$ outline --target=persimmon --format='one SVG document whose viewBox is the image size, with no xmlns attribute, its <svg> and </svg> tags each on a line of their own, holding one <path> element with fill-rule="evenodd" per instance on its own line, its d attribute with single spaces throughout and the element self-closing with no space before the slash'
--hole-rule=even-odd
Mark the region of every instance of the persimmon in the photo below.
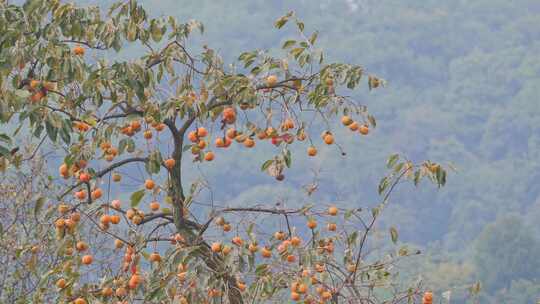
<svg viewBox="0 0 540 304">
<path fill-rule="evenodd" d="M 57 208 L 57 209 L 60 214 L 64 214 L 68 212 L 70 208 L 69 205 L 68 205 L 64 203 L 60 203 Z"/>
<path fill-rule="evenodd" d="M 71 230 L 69 231 L 73 231 L 74 227 L 75 229 L 76 224 L 77 223 L 70 218 L 69 218 L 65 220 L 65 226 L 69 229 Z"/>
<path fill-rule="evenodd" d="M 367 135 L 369 133 L 369 129 L 368 125 L 364 124 L 365 125 L 360 126 L 358 130 L 359 130 L 359 133 L 363 135 Z"/>
<path fill-rule="evenodd" d="M 326 144 L 329 145 L 333 144 L 334 143 L 334 139 L 333 135 L 329 134 L 326 134 L 323 139 Z"/>
<path fill-rule="evenodd" d="M 32 103 L 36 103 L 40 101 L 45 97 L 45 93 L 43 91 L 39 90 L 30 96 L 30 99 Z"/>
<path fill-rule="evenodd" d="M 83 252 L 81 251 L 86 251 L 88 249 L 88 245 L 84 242 L 83 241 L 79 241 L 78 243 L 77 241 L 76 248 L 77 250 Z"/>
<path fill-rule="evenodd" d="M 124 287 L 120 287 L 115 290 L 115 294 L 116 296 L 122 298 L 120 297 L 125 297 L 127 295 L 127 291 Z"/>
<path fill-rule="evenodd" d="M 58 228 L 64 228 L 65 224 L 65 220 L 62 218 L 58 219 L 55 222 L 55 227 Z"/>
<path fill-rule="evenodd" d="M 164 161 L 164 163 L 166 168 L 171 169 L 175 166 L 176 162 L 173 158 L 170 158 Z"/>
<path fill-rule="evenodd" d="M 274 238 L 278 240 L 284 240 L 285 238 L 285 233 L 283 231 L 279 231 L 274 233 Z"/>
<path fill-rule="evenodd" d="M 149 256 L 149 260 L 152 262 L 159 262 L 161 261 L 161 257 L 159 253 L 155 252 L 153 253 Z"/>
<path fill-rule="evenodd" d="M 85 50 L 82 46 L 78 45 L 73 48 L 73 53 L 76 55 L 81 56 L 85 54 Z"/>
<path fill-rule="evenodd" d="M 145 188 L 148 190 L 152 190 L 155 186 L 155 182 L 153 180 L 149 179 L 147 179 L 144 184 Z"/>
<path fill-rule="evenodd" d="M 261 131 L 257 133 L 257 138 L 261 140 L 262 140 L 266 139 L 268 135 L 267 134 L 265 131 Z"/>
<path fill-rule="evenodd" d="M 308 228 L 313 229 L 315 229 L 317 226 L 317 222 L 313 219 L 309 219 L 307 223 Z"/>
<path fill-rule="evenodd" d="M 218 242 L 214 242 L 211 246 L 211 250 L 216 253 L 217 253 L 221 252 L 222 248 L 222 244 Z"/>
<path fill-rule="evenodd" d="M 337 230 L 337 225 L 334 223 L 329 223 L 327 224 L 327 228 L 329 231 L 333 231 L 332 232 Z"/>
<path fill-rule="evenodd" d="M 271 250 L 267 247 L 266 246 L 262 248 L 261 253 L 261 254 L 263 258 L 269 258 L 273 255 L 272 254 Z"/>
<path fill-rule="evenodd" d="M 195 131 L 190 131 L 188 134 L 188 139 L 192 142 L 197 142 L 198 140 L 197 132 Z"/>
<path fill-rule="evenodd" d="M 119 215 L 111 215 L 110 218 L 110 223 L 114 224 L 115 225 L 120 223 L 121 219 Z"/>
<path fill-rule="evenodd" d="M 422 304 L 432 304 L 433 300 L 433 293 L 428 291 L 424 293 L 422 301 Z"/>
<path fill-rule="evenodd" d="M 211 151 L 209 151 L 205 153 L 204 158 L 205 161 L 212 161 L 214 158 L 215 157 L 213 152 Z"/>
<path fill-rule="evenodd" d="M 138 120 L 133 120 L 132 122 L 131 120 L 130 126 L 133 130 L 134 131 L 136 132 L 140 130 L 141 128 L 141 122 Z"/>
<path fill-rule="evenodd" d="M 334 85 L 334 81 L 333 78 L 329 77 L 325 79 L 325 84 L 330 87 Z"/>
<path fill-rule="evenodd" d="M 117 199 L 111 201 L 111 206 L 116 209 L 120 209 L 121 207 L 121 201 Z"/>
<path fill-rule="evenodd" d="M 69 177 L 69 168 L 67 164 L 63 163 L 59 168 L 59 172 L 61 176 L 65 178 Z"/>
<path fill-rule="evenodd" d="M 273 87 L 278 83 L 278 79 L 276 75 L 269 75 L 266 79 L 266 85 L 269 87 Z"/>
<path fill-rule="evenodd" d="M 299 293 L 292 291 L 291 294 L 291 300 L 296 301 L 300 301 L 301 299 L 301 295 Z"/>
<path fill-rule="evenodd" d="M 252 244 L 249 244 L 248 249 L 252 254 L 256 253 L 258 250 L 258 245 L 254 243 L 250 243 Z"/>
<path fill-rule="evenodd" d="M 251 138 L 248 137 L 243 143 L 245 147 L 250 148 L 251 148 L 255 146 L 255 141 Z"/>
<path fill-rule="evenodd" d="M 298 247 L 301 243 L 301 239 L 299 237 L 295 236 L 293 237 L 292 237 L 290 241 L 292 246 Z"/>
<path fill-rule="evenodd" d="M 336 216 L 338 213 L 338 208 L 334 206 L 332 206 L 328 208 L 328 214 L 332 216 Z"/>
<path fill-rule="evenodd" d="M 199 142 L 197 144 L 198 148 L 202 150 L 206 148 L 207 144 L 205 140 L 199 140 Z"/>
<path fill-rule="evenodd" d="M 151 210 L 154 211 L 158 211 L 160 208 L 160 204 L 156 201 L 154 201 L 149 204 L 151 205 L 149 205 Z"/>
<path fill-rule="evenodd" d="M 295 256 L 291 254 L 290 256 L 289 254 L 286 258 L 287 262 L 292 263 L 296 261 L 296 256 Z"/>
<path fill-rule="evenodd" d="M 228 232 L 231 231 L 232 227 L 229 223 L 227 223 L 223 225 L 223 230 L 224 232 Z"/>
<path fill-rule="evenodd" d="M 236 284 L 237 288 L 241 291 L 245 291 L 245 290 L 247 286 L 246 284 L 240 281 L 237 281 Z"/>
<path fill-rule="evenodd" d="M 200 137 L 206 137 L 208 135 L 208 131 L 203 127 L 199 127 L 197 130 L 197 136 Z"/>
<path fill-rule="evenodd" d="M 76 304 L 87 304 L 87 302 L 84 298 L 78 297 L 80 298 L 76 298 L 73 303 Z"/>
<path fill-rule="evenodd" d="M 97 188 L 93 190 L 91 194 L 92 199 L 95 200 L 101 198 L 103 194 L 103 191 L 99 188 Z"/>
<path fill-rule="evenodd" d="M 315 271 L 319 273 L 321 273 L 325 271 L 325 268 L 323 264 L 316 264 L 315 267 Z"/>
<path fill-rule="evenodd" d="M 76 212 L 74 212 L 70 214 L 70 219 L 75 222 L 79 222 L 81 218 L 81 217 L 80 213 Z"/>
<path fill-rule="evenodd" d="M 284 122 L 284 126 L 288 129 L 293 129 L 295 127 L 295 123 L 294 122 L 291 118 L 287 118 Z"/>
<path fill-rule="evenodd" d="M 356 131 L 358 130 L 360 126 L 359 126 L 358 122 L 353 122 L 348 126 L 351 131 Z"/>
<path fill-rule="evenodd" d="M 228 107 L 223 110 L 223 121 L 228 124 L 231 124 L 235 122 L 236 120 L 236 113 L 233 107 Z"/>
<path fill-rule="evenodd" d="M 131 220 L 132 220 L 136 213 L 134 209 L 129 209 L 125 212 L 127 213 L 125 214 L 128 219 Z"/>
<path fill-rule="evenodd" d="M 61 289 L 65 288 L 67 284 L 66 280 L 64 278 L 60 278 L 60 279 L 56 281 L 56 286 Z"/>
<path fill-rule="evenodd" d="M 151 130 L 147 130 L 143 133 L 143 137 L 148 140 L 152 138 L 153 135 Z"/>
<path fill-rule="evenodd" d="M 308 290 L 308 286 L 306 284 L 302 283 L 300 283 L 297 288 L 297 292 L 301 294 L 305 294 Z"/>
<path fill-rule="evenodd" d="M 114 243 L 115 247 L 115 248 L 119 249 L 123 247 L 124 243 L 120 240 L 119 239 L 115 239 Z"/>
<path fill-rule="evenodd" d="M 244 242 L 239 236 L 236 236 L 232 238 L 231 242 L 237 246 L 241 246 L 245 243 Z"/>
<path fill-rule="evenodd" d="M 224 255 L 228 255 L 231 251 L 233 249 L 229 246 L 225 245 L 226 246 L 223 246 L 222 252 Z"/>
<path fill-rule="evenodd" d="M 226 224 L 226 222 L 224 218 L 223 217 L 219 217 L 217 218 L 216 219 L 216 223 L 218 226 L 222 226 Z"/>
<path fill-rule="evenodd" d="M 332 297 L 332 293 L 329 291 L 325 291 L 321 293 L 321 298 L 326 301 L 330 300 Z"/>
<path fill-rule="evenodd" d="M 41 81 L 33 79 L 33 80 L 30 81 L 29 85 L 31 89 L 35 89 L 39 87 L 41 85 Z"/>
<path fill-rule="evenodd" d="M 93 261 L 93 256 L 91 255 L 84 255 L 81 260 L 82 264 L 88 265 L 92 263 Z"/>
<path fill-rule="evenodd" d="M 341 122 L 344 126 L 348 126 L 353 123 L 353 122 L 352 118 L 346 115 L 345 115 L 341 118 Z"/>
<path fill-rule="evenodd" d="M 133 216 L 132 222 L 137 225 L 141 224 L 143 220 L 143 216 L 141 214 L 137 214 Z"/>
<path fill-rule="evenodd" d="M 307 149 L 307 152 L 310 157 L 311 155 L 312 157 L 317 155 L 317 149 L 315 147 L 311 146 Z"/>
<path fill-rule="evenodd" d="M 233 128 L 229 128 L 226 132 L 226 137 L 231 139 L 235 139 L 238 134 L 238 132 Z"/>
<path fill-rule="evenodd" d="M 113 295 L 113 289 L 110 287 L 104 287 L 101 291 L 101 295 L 105 297 L 109 297 Z"/>
<path fill-rule="evenodd" d="M 118 173 L 113 173 L 112 176 L 113 181 L 116 182 L 120 182 L 122 178 L 122 176 Z"/>
<path fill-rule="evenodd" d="M 164 123 L 159 123 L 154 126 L 154 127 L 157 132 L 160 132 L 164 130 L 166 126 Z"/>
</svg>

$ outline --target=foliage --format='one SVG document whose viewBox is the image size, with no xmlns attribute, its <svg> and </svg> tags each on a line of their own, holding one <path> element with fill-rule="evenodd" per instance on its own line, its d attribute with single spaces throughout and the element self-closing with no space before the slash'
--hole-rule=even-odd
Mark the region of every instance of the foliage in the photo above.
<svg viewBox="0 0 540 304">
<path fill-rule="evenodd" d="M 215 50 L 205 45 L 196 52 L 188 39 L 196 31 L 204 32 L 203 24 L 192 20 L 181 24 L 175 17 L 152 18 L 135 0 L 114 3 L 106 14 L 97 7 L 82 7 L 58 1 L 27 0 L 22 6 L 0 3 L 1 125 L 16 126 L 15 131 L 2 135 L 2 169 L 25 170 L 45 140 L 62 159 L 55 184 L 54 213 L 48 212 L 37 222 L 38 242 L 49 242 L 49 231 L 55 231 L 58 250 L 45 252 L 54 258 L 54 264 L 39 265 L 37 278 L 28 278 L 35 288 L 29 288 L 33 300 L 82 303 L 114 300 L 153 303 L 175 302 L 186 303 L 267 301 L 280 302 L 285 298 L 310 302 L 366 301 L 391 304 L 414 300 L 422 290 L 419 283 L 396 287 L 393 266 L 401 257 L 417 254 L 405 248 L 385 247 L 382 255 L 372 255 L 373 244 L 367 241 L 397 184 L 406 179 L 417 185 L 425 178 L 442 187 L 446 182 L 446 169 L 433 161 L 413 162 L 395 153 L 386 162 L 389 172 L 378 184 L 379 203 L 367 208 L 344 208 L 320 201 L 295 208 L 267 203 L 252 203 L 247 206 L 223 206 L 204 199 L 213 188 L 202 179 L 188 182 L 183 178 L 191 168 L 210 164 L 235 142 L 247 150 L 270 141 L 274 156 L 261 164 L 261 170 L 282 182 L 298 156 L 290 150 L 307 141 L 307 155 L 316 157 L 320 145 L 336 146 L 337 134 L 329 123 L 336 118 L 358 138 L 370 135 L 378 124 L 365 105 L 345 94 L 363 84 L 370 91 L 380 89 L 387 82 L 356 65 L 327 61 L 324 52 L 317 46 L 318 32 L 310 32 L 292 11 L 275 21 L 274 27 L 294 29 L 296 36 L 280 44 L 280 52 L 244 51 L 228 66 Z M 139 56 L 108 62 L 107 55 L 133 44 L 145 50 Z M 14 144 L 30 137 L 40 141 L 30 157 Z M 285 228 L 271 234 L 261 222 L 268 218 Z M 140 164 L 142 180 L 131 174 L 120 174 L 122 169 Z M 54 295 L 38 286 L 54 279 L 59 292 Z M 10 288 L 8 298 L 23 301 L 30 297 L 25 294 L 13 295 L 17 287 Z M 388 239 L 398 244 L 398 229 L 390 227 Z M 37 218 L 45 201 L 38 199 L 33 209 Z M 313 123 L 327 125 L 318 139 Z M 41 231 L 42 220 L 48 221 L 50 230 Z M 425 294 L 423 303 L 431 303 L 431 293 Z M 39 250 L 27 258 L 36 260 Z M 307 190 L 310 196 L 316 187 Z"/>
</svg>

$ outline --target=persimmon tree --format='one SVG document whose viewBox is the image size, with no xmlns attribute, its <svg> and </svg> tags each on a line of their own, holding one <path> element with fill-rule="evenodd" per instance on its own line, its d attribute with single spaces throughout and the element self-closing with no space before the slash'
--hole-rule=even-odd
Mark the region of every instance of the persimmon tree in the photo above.
<svg viewBox="0 0 540 304">
<path fill-rule="evenodd" d="M 200 183 L 185 183 L 185 172 L 198 163 L 202 166 L 226 153 L 231 144 L 253 149 L 267 141 L 275 147 L 275 155 L 267 160 L 261 159 L 260 167 L 278 182 L 283 181 L 294 157 L 317 157 L 317 145 L 335 145 L 340 153 L 332 128 L 340 125 L 351 130 L 350 135 L 368 140 L 377 123 L 365 106 L 345 94 L 364 84 L 367 90 L 377 90 L 385 84 L 384 80 L 366 73 L 362 66 L 335 62 L 326 62 L 323 51 L 316 46 L 317 32 L 309 32 L 292 11 L 276 20 L 275 27 L 293 26 L 298 35 L 284 42 L 278 55 L 258 50 L 243 52 L 233 64 L 225 64 L 216 51 L 206 45 L 199 48 L 190 44 L 189 37 L 195 31 L 203 31 L 202 24 L 193 20 L 183 23 L 171 17 L 152 18 L 136 1 L 117 2 L 106 13 L 97 7 L 82 7 L 59 1 L 30 0 L 22 5 L 0 3 L 0 120 L 7 131 L 0 134 L 3 170 L 25 170 L 28 161 L 47 145 L 63 156 L 53 179 L 56 193 L 39 198 L 54 205 L 56 212 L 43 214 L 56 236 L 56 261 L 36 282 L 33 299 L 38 302 L 54 282 L 56 303 L 209 303 L 280 302 L 286 299 L 308 303 L 398 303 L 421 298 L 421 286 L 396 286 L 393 267 L 399 258 L 417 253 L 406 249 L 390 247 L 386 255 L 372 257 L 368 240 L 383 209 L 399 182 L 409 180 L 416 184 L 426 177 L 440 187 L 445 184 L 446 172 L 441 165 L 428 161 L 414 163 L 398 155 L 390 155 L 387 164 L 389 172 L 379 183 L 380 202 L 372 209 L 348 209 L 325 201 L 294 209 L 282 208 L 270 203 L 247 206 L 206 206 L 192 203 L 204 190 Z M 140 57 L 110 61 L 107 57 L 133 44 L 145 50 Z M 144 174 L 139 188 L 126 194 L 126 177 Z M 39 142 L 31 154 L 18 151 L 18 143 L 35 137 Z M 284 228 L 257 225 L 263 218 L 270 218 Z M 305 146 L 305 155 L 294 155 L 289 148 L 294 145 Z M 145 172 L 118 173 L 137 165 L 144 165 Z M 397 230 L 391 228 L 390 239 L 397 242 Z M 425 293 L 423 303 L 431 303 L 431 293 Z M 321 135 L 316 128 L 321 125 L 327 126 Z M 27 250 L 25 254 L 39 254 L 37 250 Z"/>
</svg>

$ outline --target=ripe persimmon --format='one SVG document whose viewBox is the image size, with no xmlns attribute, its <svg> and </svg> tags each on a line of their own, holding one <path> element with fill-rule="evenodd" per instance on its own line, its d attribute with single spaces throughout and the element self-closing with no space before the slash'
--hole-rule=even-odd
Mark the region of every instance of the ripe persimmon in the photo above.
<svg viewBox="0 0 540 304">
<path fill-rule="evenodd" d="M 147 179 L 144 184 L 145 188 L 148 190 L 152 190 L 155 186 L 155 182 L 153 180 L 149 179 Z"/>
<path fill-rule="evenodd" d="M 266 85 L 269 87 L 273 87 L 278 83 L 278 79 L 276 75 L 269 75 L 266 79 Z"/>
<path fill-rule="evenodd" d="M 353 123 L 352 117 L 351 119 L 350 117 L 346 115 L 341 118 L 341 121 L 344 126 L 348 126 Z"/>
<path fill-rule="evenodd" d="M 365 124 L 359 127 L 359 133 L 363 135 L 367 135 L 369 133 L 369 129 L 368 125 Z"/>
<path fill-rule="evenodd" d="M 97 188 L 93 190 L 91 194 L 92 199 L 95 200 L 101 198 L 103 194 L 102 190 L 99 188 Z"/>
<path fill-rule="evenodd" d="M 58 288 L 62 289 L 66 287 L 67 283 L 65 279 L 63 278 L 59 278 L 61 279 L 57 280 L 56 285 Z"/>
<path fill-rule="evenodd" d="M 198 140 L 197 132 L 195 131 L 190 131 L 188 134 L 188 139 L 192 142 L 197 142 Z"/>
<path fill-rule="evenodd" d="M 149 260 L 152 262 L 161 262 L 161 257 L 159 253 L 155 252 L 151 254 L 150 253 Z"/>
<path fill-rule="evenodd" d="M 73 53 L 76 55 L 81 56 L 85 54 L 85 50 L 82 46 L 78 45 L 73 48 Z"/>
<path fill-rule="evenodd" d="M 175 166 L 176 162 L 174 159 L 170 158 L 164 161 L 164 163 L 166 168 L 171 169 Z"/>
<path fill-rule="evenodd" d="M 149 206 L 152 211 L 158 211 L 160 208 L 160 204 L 156 201 L 152 201 L 154 202 L 151 202 Z"/>
<path fill-rule="evenodd" d="M 323 141 L 328 145 L 330 145 L 334 143 L 334 139 L 333 135 L 328 133 L 324 136 Z"/>
<path fill-rule="evenodd" d="M 204 158 L 205 161 L 212 161 L 214 158 L 215 157 L 213 152 L 211 151 L 209 151 L 205 153 Z"/>
<path fill-rule="evenodd" d="M 88 265 L 92 263 L 93 261 L 93 256 L 91 255 L 84 255 L 81 260 L 82 264 Z"/>
<path fill-rule="evenodd" d="M 317 152 L 317 149 L 315 147 L 311 146 L 309 148 L 308 146 L 307 152 L 309 156 L 316 156 Z"/>
<path fill-rule="evenodd" d="M 338 213 L 338 208 L 334 206 L 332 206 L 328 208 L 328 214 L 332 216 L 336 216 Z"/>
<path fill-rule="evenodd" d="M 233 107 L 228 107 L 223 110 L 223 121 L 228 124 L 231 124 L 235 122 L 236 120 L 236 113 Z"/>
<path fill-rule="evenodd" d="M 214 242 L 211 246 L 211 250 L 216 253 L 217 253 L 221 252 L 222 248 L 222 244 L 218 242 Z"/>
<path fill-rule="evenodd" d="M 197 136 L 200 137 L 206 137 L 208 135 L 208 131 L 203 127 L 199 127 L 197 130 Z"/>
</svg>

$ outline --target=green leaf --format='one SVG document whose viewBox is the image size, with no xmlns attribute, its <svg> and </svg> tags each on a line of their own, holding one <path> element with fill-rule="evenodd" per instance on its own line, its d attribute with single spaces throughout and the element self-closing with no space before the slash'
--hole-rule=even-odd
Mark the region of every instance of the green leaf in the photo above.
<svg viewBox="0 0 540 304">
<path fill-rule="evenodd" d="M 391 228 L 390 226 L 390 231 L 391 239 L 394 244 L 396 244 L 398 240 L 398 232 L 396 228 L 392 226 Z"/>
<path fill-rule="evenodd" d="M 268 160 L 266 161 L 265 161 L 261 167 L 261 171 L 263 171 L 267 170 L 270 165 L 275 161 L 273 160 Z"/>
<path fill-rule="evenodd" d="M 294 45 L 297 42 L 294 40 L 289 40 L 285 41 L 282 47 L 282 49 L 286 49 Z"/>
<path fill-rule="evenodd" d="M 39 197 L 36 201 L 34 208 L 34 216 L 36 217 L 38 216 L 40 212 L 43 207 L 44 203 L 46 202 L 46 198 L 44 197 Z"/>
<path fill-rule="evenodd" d="M 287 167 L 290 168 L 292 160 L 291 158 L 291 154 L 290 150 L 286 150 L 286 152 L 284 156 L 284 159 Z"/>
<path fill-rule="evenodd" d="M 130 199 L 131 203 L 131 207 L 137 207 L 144 196 L 145 194 L 145 189 L 141 189 L 131 194 Z"/>
<path fill-rule="evenodd" d="M 50 120 L 51 119 L 47 119 L 45 122 L 45 125 L 47 134 L 51 140 L 51 141 L 56 142 L 57 137 L 58 133 L 58 129 L 54 126 Z"/>
<path fill-rule="evenodd" d="M 392 168 L 394 165 L 399 159 L 399 155 L 397 154 L 392 154 L 388 159 L 386 165 L 388 169 Z"/>
</svg>

